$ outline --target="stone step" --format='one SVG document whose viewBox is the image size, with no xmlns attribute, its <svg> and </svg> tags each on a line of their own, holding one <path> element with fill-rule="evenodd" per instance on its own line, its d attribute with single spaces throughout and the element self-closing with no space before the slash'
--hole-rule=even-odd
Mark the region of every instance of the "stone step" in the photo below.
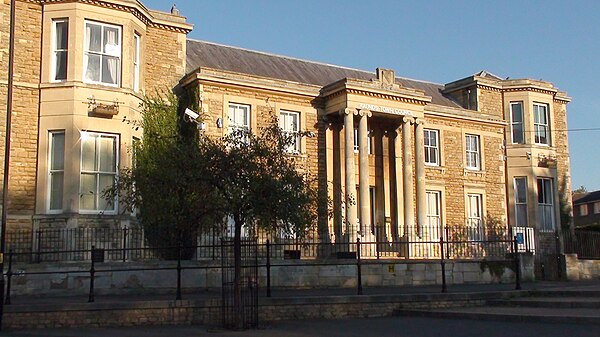
<svg viewBox="0 0 600 337">
<path fill-rule="evenodd" d="M 535 297 L 595 297 L 600 297 L 600 290 L 573 289 L 563 289 L 561 290 L 536 290 L 531 292 L 531 295 Z"/>
<path fill-rule="evenodd" d="M 547 308 L 595 308 L 600 309 L 600 297 L 526 297 L 524 298 L 520 298 L 508 300 L 491 300 L 486 303 L 491 306 L 514 307 Z"/>
<path fill-rule="evenodd" d="M 401 310 L 396 313 L 400 316 L 412 316 L 442 318 L 454 318 L 480 320 L 528 322 L 559 323 L 568 323 L 577 324 L 581 323 L 594 324 L 600 324 L 600 310 L 584 308 L 572 309 L 542 308 L 510 307 L 482 306 L 484 307 L 472 307 L 430 310 Z"/>
</svg>

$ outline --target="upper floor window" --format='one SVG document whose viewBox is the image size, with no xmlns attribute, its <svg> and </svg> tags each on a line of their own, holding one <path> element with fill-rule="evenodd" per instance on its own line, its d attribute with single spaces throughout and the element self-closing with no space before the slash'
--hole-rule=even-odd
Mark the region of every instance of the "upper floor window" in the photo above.
<svg viewBox="0 0 600 337">
<path fill-rule="evenodd" d="M 84 78 L 85 82 L 106 84 L 116 86 L 120 85 L 121 61 L 121 27 L 97 22 L 85 21 L 84 65 Z"/>
<path fill-rule="evenodd" d="M 374 144 L 373 140 L 374 136 L 374 132 L 372 130 L 368 130 L 367 139 L 368 154 L 374 154 Z M 354 135 L 353 140 L 353 144 L 354 152 L 358 153 L 360 150 L 360 144 L 359 131 L 356 127 L 353 132 Z"/>
<path fill-rule="evenodd" d="M 516 226 L 526 227 L 528 222 L 527 209 L 527 177 L 514 177 L 514 186 L 515 208 Z"/>
<path fill-rule="evenodd" d="M 250 106 L 241 104 L 229 103 L 228 120 L 228 135 L 237 132 L 243 132 L 244 141 L 248 140 L 247 134 L 250 130 Z"/>
<path fill-rule="evenodd" d="M 550 145 L 550 131 L 549 124 L 548 105 L 544 104 L 534 103 L 533 107 L 534 109 L 534 122 L 535 144 Z"/>
<path fill-rule="evenodd" d="M 64 131 L 51 131 L 49 134 L 49 152 L 48 175 L 48 187 L 49 191 L 48 208 L 49 212 L 58 212 L 62 211 L 63 206 L 63 193 L 64 171 L 64 161 L 65 139 L 65 135 Z"/>
<path fill-rule="evenodd" d="M 468 134 L 465 136 L 466 144 L 465 142 L 466 160 L 466 168 L 473 170 L 481 170 L 480 141 L 480 137 L 477 135 L 472 135 Z"/>
<path fill-rule="evenodd" d="M 582 204 L 584 205 L 580 205 L 580 216 L 587 216 L 588 214 L 588 204 Z"/>
<path fill-rule="evenodd" d="M 88 132 L 81 132 L 81 166 L 80 189 L 80 210 L 85 211 L 97 211 L 116 212 L 116 200 L 112 201 L 106 201 L 102 195 L 103 191 L 113 186 L 117 174 L 118 160 L 118 144 L 119 140 L 117 135 Z"/>
<path fill-rule="evenodd" d="M 425 129 L 424 132 L 425 159 L 425 163 L 431 165 L 436 166 L 440 166 L 439 155 L 439 133 L 437 130 Z"/>
<path fill-rule="evenodd" d="M 300 113 L 298 112 L 289 111 L 281 110 L 280 113 L 279 125 L 285 135 L 291 138 L 289 143 L 286 148 L 286 152 L 295 153 L 300 153 Z"/>
<path fill-rule="evenodd" d="M 538 209 L 540 225 L 540 230 L 545 231 L 553 231 L 555 227 L 554 224 L 554 209 L 553 182 L 551 178 L 538 178 L 537 181 L 538 203 Z"/>
<path fill-rule="evenodd" d="M 517 144 L 523 144 L 524 142 L 523 114 L 523 102 L 510 102 L 511 118 L 511 131 L 512 143 Z"/>
<path fill-rule="evenodd" d="M 133 67 L 133 89 L 135 92 L 139 92 L 140 78 L 140 40 L 141 38 L 139 34 L 135 33 L 134 36 L 134 44 Z"/>
<path fill-rule="evenodd" d="M 599 214 L 600 212 L 600 202 L 594 202 L 593 207 L 594 214 Z"/>
<path fill-rule="evenodd" d="M 52 21 L 53 27 L 53 40 L 52 45 L 53 51 L 52 58 L 53 56 L 52 69 L 52 81 L 64 81 L 67 77 L 67 64 L 68 42 L 68 19 L 56 19 Z"/>
</svg>

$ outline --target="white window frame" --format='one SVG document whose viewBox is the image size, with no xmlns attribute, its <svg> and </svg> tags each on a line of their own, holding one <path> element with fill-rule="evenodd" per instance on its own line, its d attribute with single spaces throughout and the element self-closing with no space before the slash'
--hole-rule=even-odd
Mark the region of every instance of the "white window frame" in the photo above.
<svg viewBox="0 0 600 337">
<path fill-rule="evenodd" d="M 84 59 L 83 66 L 83 80 L 85 83 L 98 84 L 115 87 L 119 87 L 121 84 L 122 60 L 122 43 L 123 39 L 122 28 L 121 26 L 109 24 L 91 20 L 84 20 L 84 26 L 83 30 L 84 34 L 83 59 Z M 118 53 L 110 54 L 103 51 L 98 52 L 87 50 L 88 46 L 88 40 L 86 32 L 87 28 L 87 25 L 96 25 L 101 27 L 101 47 L 104 48 L 104 30 L 107 28 L 116 28 L 118 31 L 117 35 L 119 40 L 117 47 Z M 116 83 L 102 82 L 102 61 L 103 57 L 117 57 L 118 61 L 116 73 L 117 78 Z M 87 55 L 100 55 L 100 60 L 99 81 L 92 80 L 87 78 L 87 64 L 86 59 Z"/>
<path fill-rule="evenodd" d="M 466 215 L 467 239 L 471 241 L 479 241 L 483 240 L 483 195 L 475 193 L 468 193 L 466 199 L 467 205 L 466 209 L 467 213 Z M 474 204 L 475 208 L 472 208 Z"/>
<path fill-rule="evenodd" d="M 284 134 L 293 138 L 293 143 L 288 144 L 285 149 L 286 153 L 299 154 L 301 151 L 300 124 L 300 112 L 281 109 L 280 112 L 279 126 Z M 296 121 L 294 125 L 293 121 L 294 117 Z M 289 119 L 292 119 L 292 123 L 289 123 Z M 289 124 L 293 127 L 288 128 Z"/>
<path fill-rule="evenodd" d="M 512 144 L 525 144 L 524 115 L 524 105 L 522 101 L 515 101 L 517 102 L 512 102 L 510 103 L 511 133 L 511 140 Z M 516 111 L 512 108 L 515 106 L 520 106 L 521 121 L 519 122 L 515 122 L 514 117 L 514 111 Z M 515 141 L 515 126 L 520 124 L 521 128 L 520 134 L 521 138 L 521 141 Z"/>
<path fill-rule="evenodd" d="M 599 214 L 600 212 L 600 202 L 594 202 L 593 207 L 594 214 Z"/>
<path fill-rule="evenodd" d="M 65 149 L 65 141 L 66 139 L 64 130 L 57 130 L 55 131 L 49 131 L 48 136 L 48 170 L 47 193 L 47 198 L 46 202 L 47 208 L 47 213 L 52 214 L 58 214 L 63 212 L 64 182 Z M 54 140 L 57 135 L 62 135 L 63 139 L 62 160 L 62 169 L 53 169 L 52 164 L 52 160 L 55 154 L 55 144 Z M 59 197 L 60 203 L 60 208 L 52 208 L 52 202 L 53 198 L 52 187 L 53 178 L 58 175 L 62 175 L 62 192 Z"/>
<path fill-rule="evenodd" d="M 539 230 L 544 232 L 555 231 L 555 215 L 554 192 L 554 188 L 553 179 L 549 178 L 539 177 L 537 180 L 538 206 L 538 214 L 540 226 L 539 225 Z"/>
<path fill-rule="evenodd" d="M 133 67 L 133 81 L 132 86 L 134 92 L 139 92 L 140 88 L 140 45 L 141 35 L 136 32 L 135 31 L 133 41 L 134 39 L 134 44 Z"/>
<path fill-rule="evenodd" d="M 581 216 L 587 216 L 588 214 L 588 204 L 583 204 L 579 206 L 580 217 Z"/>
<path fill-rule="evenodd" d="M 427 231 L 429 234 L 429 239 L 434 241 L 438 240 L 444 234 L 442 230 L 442 207 L 441 198 L 442 192 L 435 190 L 426 190 L 426 208 L 428 229 Z M 435 204 L 433 205 L 429 202 L 433 199 Z"/>
<path fill-rule="evenodd" d="M 232 103 L 230 102 L 228 105 L 228 116 L 227 114 L 228 122 L 228 136 L 238 130 L 243 130 L 248 134 L 251 130 L 251 106 L 246 104 Z M 246 123 L 245 125 L 242 121 L 237 121 L 236 117 L 235 117 L 238 110 L 244 111 Z M 248 135 L 244 135 L 244 142 L 247 143 L 248 141 Z"/>
<path fill-rule="evenodd" d="M 528 201 L 527 193 L 528 189 L 527 182 L 527 177 L 515 177 L 513 181 L 514 185 L 514 192 L 515 214 L 515 227 L 527 227 L 528 223 L 528 205 L 527 201 Z M 523 195 L 521 196 L 519 192 L 519 181 L 525 182 L 524 183 L 525 190 Z M 519 210 L 520 208 L 522 213 L 524 210 L 524 216 L 526 220 L 526 223 L 519 223 L 519 215 L 520 211 Z"/>
<path fill-rule="evenodd" d="M 118 198 L 115 198 L 112 209 L 84 209 L 81 205 L 81 198 L 83 194 L 82 190 L 82 178 L 84 174 L 92 175 L 96 175 L 96 185 L 95 202 L 98 206 L 102 192 L 99 185 L 100 182 L 99 175 L 113 175 L 115 180 L 118 175 L 120 147 L 120 136 L 117 134 L 106 133 L 87 131 L 81 131 L 80 164 L 79 183 L 80 181 L 79 196 L 80 194 L 79 212 L 83 214 L 108 214 L 112 215 L 117 214 L 118 208 Z M 100 171 L 98 167 L 98 162 L 95 158 L 95 170 L 83 170 L 83 150 L 84 152 L 83 144 L 86 137 L 98 138 L 105 137 L 114 139 L 114 160 L 115 162 L 114 171 Z M 96 155 L 99 155 L 99 143 L 96 141 Z"/>
<path fill-rule="evenodd" d="M 537 145 L 550 146 L 551 144 L 550 116 L 549 111 L 549 105 L 544 103 L 533 103 L 534 119 L 534 143 Z M 542 123 L 539 117 L 540 111 L 544 111 L 543 112 L 545 119 L 545 123 Z M 542 138 L 540 134 L 545 133 L 545 143 L 541 140 Z"/>
<path fill-rule="evenodd" d="M 440 143 L 439 130 L 429 129 L 424 129 L 424 136 L 425 164 L 431 166 L 440 166 Z M 432 134 L 435 140 L 435 144 L 433 145 L 429 142 Z M 433 153 L 433 156 L 430 155 L 428 160 L 427 156 L 428 152 L 429 154 Z"/>
<path fill-rule="evenodd" d="M 52 19 L 52 49 L 51 72 L 51 76 L 50 78 L 51 82 L 66 82 L 68 75 L 68 52 L 69 30 L 69 18 L 62 18 L 58 19 Z M 57 32 L 57 24 L 66 22 L 67 28 L 67 42 L 66 40 L 67 48 L 65 49 L 61 49 L 57 48 L 57 43 L 58 39 Z M 56 79 L 57 73 L 57 55 L 62 52 L 66 53 L 65 60 L 65 79 Z"/>
<path fill-rule="evenodd" d="M 359 153 L 360 151 L 360 145 L 359 132 L 358 128 L 354 128 L 353 133 L 353 148 L 355 153 Z M 368 145 L 367 143 L 368 150 L 368 154 L 374 154 L 374 151 L 372 147 L 372 139 L 374 136 L 374 134 L 372 130 L 368 130 L 367 133 L 367 139 Z"/>
<path fill-rule="evenodd" d="M 465 167 L 470 170 L 481 170 L 481 144 L 479 135 L 469 134 L 465 134 Z M 470 139 L 475 139 L 476 141 L 474 150 L 471 145 Z M 475 163 L 472 162 L 474 159 Z"/>
</svg>

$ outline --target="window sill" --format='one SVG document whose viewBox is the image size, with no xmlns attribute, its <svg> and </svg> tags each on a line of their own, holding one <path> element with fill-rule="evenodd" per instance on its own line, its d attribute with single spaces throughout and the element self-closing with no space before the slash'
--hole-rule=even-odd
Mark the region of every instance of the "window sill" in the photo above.
<svg viewBox="0 0 600 337">
<path fill-rule="evenodd" d="M 438 171 L 443 174 L 445 173 L 447 169 L 444 166 L 432 165 L 425 164 L 425 168 L 428 169 L 435 171 Z"/>
<path fill-rule="evenodd" d="M 486 172 L 482 170 L 471 169 L 465 168 L 464 171 L 464 176 L 467 177 L 481 177 L 481 178 L 485 177 L 485 174 Z"/>
</svg>

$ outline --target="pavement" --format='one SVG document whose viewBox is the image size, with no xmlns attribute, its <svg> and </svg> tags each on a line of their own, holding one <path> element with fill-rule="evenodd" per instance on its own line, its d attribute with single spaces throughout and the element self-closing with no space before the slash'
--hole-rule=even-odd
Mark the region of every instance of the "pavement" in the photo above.
<svg viewBox="0 0 600 337">
<path fill-rule="evenodd" d="M 581 337 L 588 336 L 600 337 L 600 307 L 593 297 L 600 296 L 600 280 L 581 282 L 545 282 L 523 283 L 521 288 L 528 294 L 539 294 L 532 297 L 515 299 L 528 301 L 524 308 L 522 303 L 502 303 L 502 305 L 412 312 L 403 311 L 392 317 L 328 320 L 282 321 L 262 324 L 258 330 L 236 331 L 226 331 L 205 326 L 154 326 L 111 328 L 52 329 L 3 332 L 0 336 L 29 337 L 36 336 L 93 337 L 100 336 L 123 337 L 192 336 L 325 336 L 329 337 L 346 336 L 409 336 L 414 337 L 443 336 L 534 336 L 541 335 L 545 337 L 560 336 Z M 272 298 L 325 297 L 356 296 L 356 289 L 273 289 Z M 87 303 L 87 296 L 57 297 L 14 297 L 12 305 L 7 306 L 6 310 L 11 310 L 11 306 L 22 307 L 53 303 Z M 432 294 L 441 293 L 441 286 L 425 286 L 421 287 L 363 288 L 364 295 Z M 115 303 L 136 301 L 173 300 L 174 294 L 96 295 L 97 303 Z M 469 285 L 452 285 L 448 287 L 448 293 L 467 293 L 514 292 L 514 284 L 491 284 L 485 285 L 473 284 Z M 221 293 L 214 291 L 205 291 L 193 294 L 183 294 L 183 300 L 206 299 L 218 297 Z M 544 317 L 555 317 L 556 319 L 546 320 L 524 319 L 540 315 Z M 565 307 L 569 307 L 569 315 L 565 315 Z M 556 309 L 556 302 L 565 302 Z M 265 289 L 261 289 L 261 296 L 265 297 Z"/>
</svg>

